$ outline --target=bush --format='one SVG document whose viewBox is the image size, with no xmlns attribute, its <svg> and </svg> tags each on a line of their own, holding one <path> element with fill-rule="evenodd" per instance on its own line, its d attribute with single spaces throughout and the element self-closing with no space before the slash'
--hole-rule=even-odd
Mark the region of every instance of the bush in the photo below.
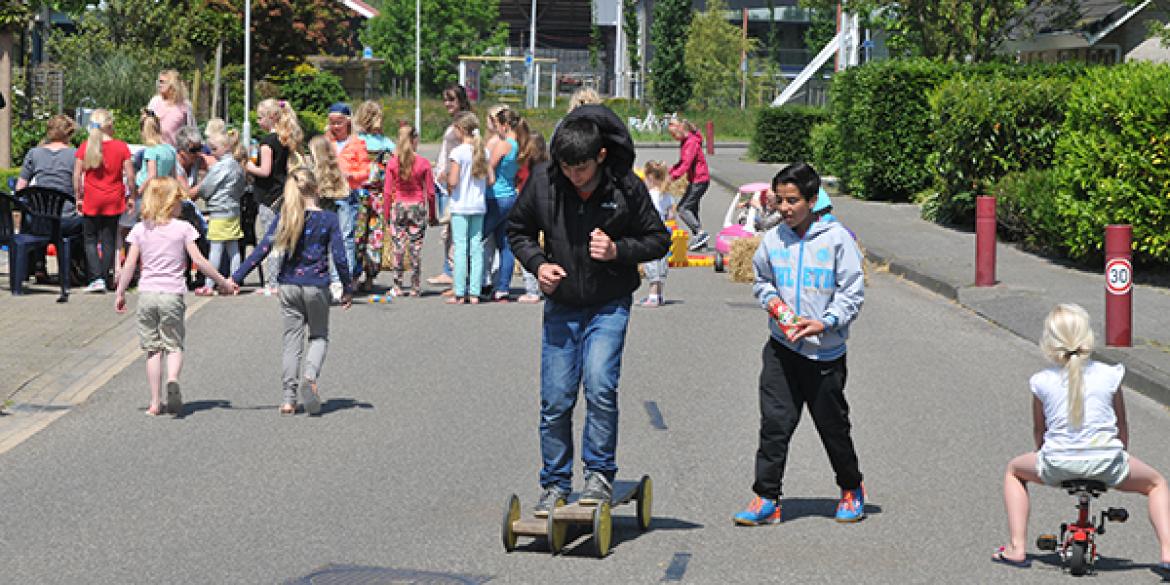
<svg viewBox="0 0 1170 585">
<path fill-rule="evenodd" d="M 21 169 L 18 165 L 17 167 L 7 168 L 0 168 L 0 190 L 7 191 L 8 189 L 9 180 L 18 178 Z M 13 162 L 16 162 L 15 158 Z"/>
<path fill-rule="evenodd" d="M 985 193 L 998 179 L 1011 172 L 1050 166 L 1064 116 L 1065 105 L 1070 87 L 1070 80 L 1058 77 L 1037 77 L 1012 80 L 997 73 L 991 77 L 960 75 L 941 84 L 930 96 L 933 151 L 928 158 L 938 196 L 931 219 L 943 223 L 972 224 L 975 197 Z"/>
<path fill-rule="evenodd" d="M 786 162 L 807 161 L 811 159 L 813 153 L 810 143 L 811 130 L 815 125 L 828 120 L 828 113 L 825 109 L 803 106 L 784 106 L 775 108 L 766 108 L 760 111 L 749 153 L 761 162 Z"/>
<path fill-rule="evenodd" d="M 989 192 L 997 198 L 996 211 L 999 232 L 1006 240 L 1019 242 L 1026 249 L 1048 254 L 1060 253 L 1064 247 L 1064 233 L 1067 226 L 1061 212 L 1062 206 L 1066 204 L 1068 198 L 1060 193 L 1054 171 L 1050 169 L 1031 169 L 1024 171 L 1009 173 L 999 179 L 997 183 L 989 188 Z"/>
<path fill-rule="evenodd" d="M 299 112 L 306 111 L 325 115 L 331 103 L 348 101 L 348 96 L 337 76 L 331 73 L 319 70 L 309 65 L 297 66 L 293 72 L 286 75 L 275 77 L 271 80 L 281 85 L 281 96 L 293 105 L 294 109 Z"/>
<path fill-rule="evenodd" d="M 318 114 L 311 111 L 297 111 L 298 121 L 304 134 L 303 144 L 307 145 L 309 139 L 322 133 L 325 127 L 326 119 L 324 115 Z"/>
<path fill-rule="evenodd" d="M 840 147 L 842 152 L 848 153 L 847 164 L 839 169 L 846 190 L 856 196 L 867 199 L 906 200 L 929 185 L 932 178 L 926 160 L 931 150 L 929 92 L 955 72 L 955 66 L 924 59 L 909 59 L 872 62 L 837 74 L 830 90 L 832 117 L 841 136 Z"/>
<path fill-rule="evenodd" d="M 1063 132 L 1056 146 L 1056 183 L 1070 197 L 1061 210 L 1069 227 L 1064 242 L 1073 258 L 1085 261 L 1101 258 L 1104 227 L 1109 224 L 1132 224 L 1135 261 L 1170 262 L 1170 136 L 1166 124 L 1170 117 L 1170 66 L 1146 63 L 1130 63 L 1122 66 L 1092 70 L 1074 86 L 1069 97 Z"/>
<path fill-rule="evenodd" d="M 835 124 L 831 122 L 822 122 L 812 127 L 809 137 L 809 144 L 811 151 L 811 160 L 819 172 L 823 176 L 827 175 L 836 176 L 840 174 L 840 169 L 844 166 L 843 153 L 840 144 L 841 140 L 840 135 Z"/>
</svg>

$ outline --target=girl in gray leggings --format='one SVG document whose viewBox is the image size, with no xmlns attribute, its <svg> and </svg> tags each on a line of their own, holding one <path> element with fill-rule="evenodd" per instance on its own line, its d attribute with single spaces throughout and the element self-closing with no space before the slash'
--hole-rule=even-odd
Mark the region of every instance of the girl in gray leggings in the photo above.
<svg viewBox="0 0 1170 585">
<path fill-rule="evenodd" d="M 232 281 L 239 283 L 272 251 L 281 254 L 280 270 L 277 276 L 283 323 L 283 352 L 282 365 L 283 401 L 279 411 L 283 416 L 296 413 L 298 390 L 307 413 L 314 415 L 320 413 L 321 403 L 317 384 L 327 350 L 330 297 L 329 289 L 331 260 L 343 285 L 342 305 L 347 310 L 352 304 L 352 283 L 337 215 L 319 208 L 316 179 L 311 171 L 301 168 L 291 172 L 285 184 L 280 212 L 259 244 L 243 264 L 232 276 Z"/>
</svg>

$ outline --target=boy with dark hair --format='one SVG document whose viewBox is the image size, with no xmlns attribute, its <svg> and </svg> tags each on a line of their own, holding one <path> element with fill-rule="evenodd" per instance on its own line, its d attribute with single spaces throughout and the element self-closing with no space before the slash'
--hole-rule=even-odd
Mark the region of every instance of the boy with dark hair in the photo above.
<svg viewBox="0 0 1170 585">
<path fill-rule="evenodd" d="M 851 234 L 837 221 L 820 219 L 813 211 L 820 189 L 820 178 L 811 166 L 800 162 L 782 169 L 773 179 L 770 206 L 778 212 L 783 222 L 765 233 L 752 261 L 756 280 L 752 292 L 770 315 L 770 336 L 763 350 L 759 389 L 761 419 L 753 489 L 755 495 L 746 509 L 735 515 L 734 523 L 751 526 L 780 521 L 782 482 L 791 437 L 807 404 L 842 491 L 836 514 L 838 522 L 855 522 L 864 518 L 864 488 L 853 441 L 844 390 L 846 378 L 846 341 L 850 325 L 857 317 L 863 302 L 864 288 L 860 252 Z"/>
<path fill-rule="evenodd" d="M 573 454 L 572 411 L 581 385 L 588 405 L 581 448 L 586 480 L 579 502 L 586 505 L 610 501 L 615 474 L 618 413 L 617 390 L 632 293 L 641 285 L 637 264 L 666 255 L 671 240 L 644 185 L 632 171 L 634 148 L 626 127 L 612 111 L 600 105 L 584 105 L 572 111 L 562 122 L 551 143 L 552 162 L 535 166 L 509 217 L 508 238 L 517 259 L 537 278 L 547 298 L 542 325 L 540 439 L 543 465 L 539 480 L 543 491 L 535 511 L 539 516 L 564 503 L 571 491 Z M 545 243 L 542 248 L 537 237 L 543 230 Z"/>
</svg>

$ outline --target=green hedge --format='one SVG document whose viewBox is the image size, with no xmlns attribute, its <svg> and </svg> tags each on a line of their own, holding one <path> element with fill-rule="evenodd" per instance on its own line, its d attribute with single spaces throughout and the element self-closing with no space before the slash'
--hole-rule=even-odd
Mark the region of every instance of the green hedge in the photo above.
<svg viewBox="0 0 1170 585">
<path fill-rule="evenodd" d="M 1132 224 L 1135 259 L 1140 262 L 1170 262 L 1170 114 L 1170 66 L 1162 64 L 1133 63 L 1091 71 L 1075 85 L 1069 97 L 1063 133 L 1056 145 L 1055 171 L 1058 188 L 1068 195 L 1068 203 L 1060 209 L 1070 227 L 1065 234 L 1065 244 L 1073 259 L 1088 261 L 1101 258 L 1104 228 L 1108 224 Z"/>
<path fill-rule="evenodd" d="M 867 199 L 906 200 L 931 184 L 932 177 L 926 160 L 931 150 L 929 92 L 954 73 L 956 66 L 923 59 L 872 62 L 837 74 L 830 90 L 832 116 L 841 136 L 840 147 L 847 154 L 849 164 L 840 169 L 845 189 L 855 196 Z"/>
<path fill-rule="evenodd" d="M 998 232 L 1005 240 L 1018 242 L 1026 249 L 1048 254 L 1060 254 L 1065 250 L 1064 235 L 1069 226 L 1062 215 L 1061 208 L 1068 203 L 1068 198 L 1061 194 L 1056 182 L 1055 174 L 1052 169 L 1030 169 L 1023 171 L 1010 173 L 1002 177 L 987 191 L 997 198 L 996 205 Z"/>
<path fill-rule="evenodd" d="M 1064 116 L 1071 81 L 1060 77 L 1042 76 L 1013 79 L 997 73 L 991 77 L 983 76 L 960 74 L 941 84 L 930 96 L 932 131 L 931 135 L 932 151 L 928 159 L 937 195 L 924 210 L 926 217 L 942 223 L 972 224 L 974 220 L 974 197 L 985 193 L 998 179 L 1011 172 L 1050 166 Z"/>
<path fill-rule="evenodd" d="M 810 132 L 809 143 L 812 153 L 812 162 L 822 176 L 830 175 L 839 177 L 845 164 L 843 151 L 840 144 L 841 140 L 836 124 L 829 122 L 823 122 L 814 126 Z"/>
<path fill-rule="evenodd" d="M 785 106 L 760 110 L 750 148 L 750 154 L 762 162 L 791 162 L 811 160 L 813 153 L 810 142 L 810 134 L 814 126 L 828 120 L 828 113 L 825 109 L 805 106 Z"/>
</svg>

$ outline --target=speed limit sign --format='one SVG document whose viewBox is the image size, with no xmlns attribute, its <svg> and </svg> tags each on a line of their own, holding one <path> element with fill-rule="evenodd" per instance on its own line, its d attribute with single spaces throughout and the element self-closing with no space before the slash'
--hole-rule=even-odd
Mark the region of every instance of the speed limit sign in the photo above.
<svg viewBox="0 0 1170 585">
<path fill-rule="evenodd" d="M 1115 258 L 1108 261 L 1105 268 L 1106 284 L 1106 288 L 1109 293 L 1117 295 L 1124 295 L 1130 293 L 1132 288 L 1133 272 L 1133 268 L 1131 262 L 1125 258 Z"/>
</svg>

